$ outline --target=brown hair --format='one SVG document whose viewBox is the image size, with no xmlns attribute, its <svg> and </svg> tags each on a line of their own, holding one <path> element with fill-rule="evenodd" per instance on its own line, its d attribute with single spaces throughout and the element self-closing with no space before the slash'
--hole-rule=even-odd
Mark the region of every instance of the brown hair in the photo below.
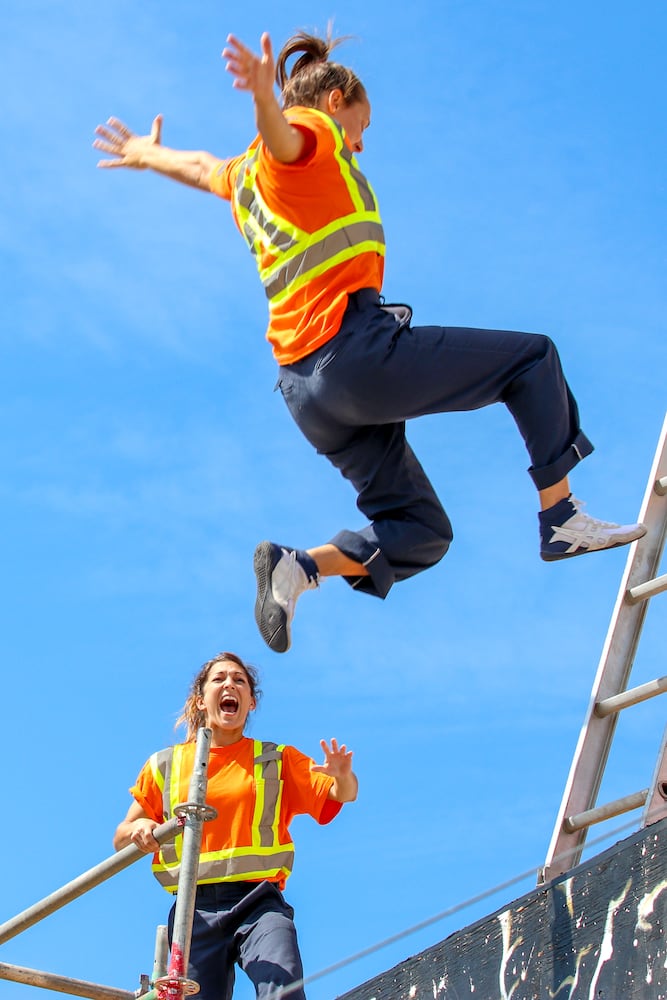
<svg viewBox="0 0 667 1000">
<path fill-rule="evenodd" d="M 333 49 L 345 39 L 341 38 L 333 39 L 329 28 L 325 39 L 300 31 L 290 38 L 281 49 L 276 62 L 276 81 L 282 93 L 283 107 L 287 108 L 297 105 L 308 107 L 317 107 L 323 95 L 340 88 L 346 106 L 365 99 L 367 95 L 364 86 L 351 69 L 329 60 L 329 56 Z M 286 66 L 287 60 L 301 52 L 289 73 Z"/>
<path fill-rule="evenodd" d="M 238 656 L 231 652 L 221 652 L 203 665 L 193 680 L 190 691 L 183 708 L 182 712 L 175 725 L 176 729 L 183 723 L 186 727 L 186 742 L 195 742 L 198 729 L 205 725 L 206 719 L 205 712 L 198 708 L 197 701 L 202 695 L 209 674 L 212 668 L 222 662 L 232 662 L 242 669 L 247 676 L 253 698 L 258 702 L 261 696 L 258 671 L 251 665 L 246 663 Z"/>
</svg>

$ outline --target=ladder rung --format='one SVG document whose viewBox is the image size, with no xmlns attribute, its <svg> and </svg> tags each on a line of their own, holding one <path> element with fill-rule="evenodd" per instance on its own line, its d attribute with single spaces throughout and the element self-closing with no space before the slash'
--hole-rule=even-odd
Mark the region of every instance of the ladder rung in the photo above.
<svg viewBox="0 0 667 1000">
<path fill-rule="evenodd" d="M 656 479 L 654 487 L 655 491 L 658 495 L 663 496 L 667 495 L 667 476 Z"/>
<path fill-rule="evenodd" d="M 635 604 L 642 600 L 645 600 L 657 594 L 667 590 L 667 574 L 655 578 L 630 588 L 626 592 L 626 601 L 631 604 Z"/>
<path fill-rule="evenodd" d="M 667 675 L 657 679 L 602 700 L 596 703 L 594 710 L 596 716 L 602 718 L 667 691 Z"/>
<path fill-rule="evenodd" d="M 563 822 L 563 828 L 568 833 L 573 833 L 579 830 L 585 829 L 594 824 L 614 817 L 641 807 L 645 804 L 648 794 L 648 788 L 610 802 L 603 806 L 594 808 L 566 818 Z"/>
</svg>

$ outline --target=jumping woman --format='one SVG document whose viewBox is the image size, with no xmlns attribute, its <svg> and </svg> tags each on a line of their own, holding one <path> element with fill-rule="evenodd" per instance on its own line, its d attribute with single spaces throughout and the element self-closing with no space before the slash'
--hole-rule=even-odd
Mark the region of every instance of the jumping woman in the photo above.
<svg viewBox="0 0 667 1000">
<path fill-rule="evenodd" d="M 258 135 L 244 153 L 223 161 L 209 153 L 172 150 L 161 144 L 162 116 L 155 117 L 149 136 L 138 136 L 115 117 L 97 128 L 96 147 L 108 155 L 98 166 L 149 169 L 229 200 L 234 220 L 256 260 L 270 309 L 267 336 L 279 366 L 278 383 L 290 413 L 306 438 L 357 490 L 357 506 L 369 522 L 359 530 L 342 530 L 327 542 L 304 550 L 262 541 L 254 552 L 257 587 L 255 617 L 263 639 L 277 653 L 289 649 L 296 598 L 326 576 L 341 576 L 356 589 L 384 599 L 392 585 L 434 565 L 445 555 L 453 536 L 449 518 L 406 439 L 405 421 L 425 414 L 471 410 L 502 401 L 512 414 L 530 457 L 529 471 L 539 496 L 540 556 L 550 562 L 629 543 L 646 533 L 642 524 L 621 525 L 590 517 L 570 491 L 569 472 L 594 449 L 581 429 L 577 405 L 564 376 L 555 344 L 547 336 L 515 332 L 413 324 L 410 306 L 385 304 L 382 294 L 385 241 L 375 193 L 357 164 L 372 113 L 367 91 L 353 71 L 329 58 L 338 41 L 301 32 L 289 40 L 274 61 L 270 37 L 262 34 L 258 55 L 231 34 L 222 53 L 236 88 L 252 94 Z M 424 239 L 428 240 L 428 205 L 424 205 Z"/>
</svg>

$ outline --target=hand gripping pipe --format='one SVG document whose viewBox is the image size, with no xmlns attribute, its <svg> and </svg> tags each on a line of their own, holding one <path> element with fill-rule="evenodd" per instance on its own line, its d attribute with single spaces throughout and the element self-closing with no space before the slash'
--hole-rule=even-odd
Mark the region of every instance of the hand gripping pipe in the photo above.
<svg viewBox="0 0 667 1000">
<path fill-rule="evenodd" d="M 182 852 L 175 911 L 170 959 L 167 975 L 157 980 L 154 984 L 160 1000 L 181 1000 L 184 996 L 199 992 L 198 984 L 186 978 L 189 958 L 203 823 L 217 815 L 216 810 L 205 804 L 209 755 L 212 732 L 207 727 L 198 730 L 194 765 L 188 793 L 189 801 L 176 806 L 174 811 L 179 820 L 184 821 Z"/>
</svg>

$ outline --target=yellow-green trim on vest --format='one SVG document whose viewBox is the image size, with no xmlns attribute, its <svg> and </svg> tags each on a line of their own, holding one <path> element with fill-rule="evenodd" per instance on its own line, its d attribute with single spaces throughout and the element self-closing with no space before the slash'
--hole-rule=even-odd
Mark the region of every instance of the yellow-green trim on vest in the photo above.
<svg viewBox="0 0 667 1000">
<path fill-rule="evenodd" d="M 321 276 L 344 261 L 365 252 L 374 252 L 384 257 L 386 250 L 382 225 L 375 195 L 368 181 L 358 168 L 356 159 L 344 140 L 342 128 L 328 115 L 316 109 L 310 109 L 327 123 L 334 140 L 334 155 L 354 209 L 349 215 L 334 220 L 312 233 L 306 232 L 271 210 L 262 197 L 256 182 L 259 159 L 259 146 L 250 151 L 238 171 L 235 190 L 232 194 L 236 215 L 246 242 L 256 258 L 260 277 L 270 303 L 276 304 L 316 277 Z M 271 260 L 267 267 L 262 264 L 263 258 Z"/>
<path fill-rule="evenodd" d="M 250 845 L 200 854 L 197 879 L 197 884 L 207 884 L 216 882 L 286 878 L 292 871 L 294 852 L 293 843 L 279 844 L 279 821 L 283 787 L 282 774 L 284 745 L 253 740 L 253 773 L 255 797 Z M 158 752 L 150 760 L 153 777 L 163 793 L 163 811 L 165 820 L 169 818 L 180 801 L 181 772 L 185 745 L 178 745 Z M 155 877 L 166 890 L 173 893 L 178 889 L 182 847 L 182 834 L 178 834 L 172 843 L 162 844 L 158 859 L 152 867 Z"/>
</svg>

